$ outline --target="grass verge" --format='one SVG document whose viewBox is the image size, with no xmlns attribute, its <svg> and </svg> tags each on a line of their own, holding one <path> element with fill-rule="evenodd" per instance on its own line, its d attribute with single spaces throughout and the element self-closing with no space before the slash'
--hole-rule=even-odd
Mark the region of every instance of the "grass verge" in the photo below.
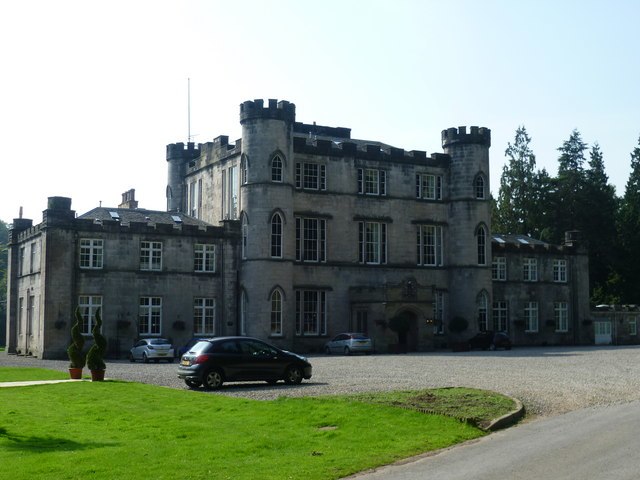
<svg viewBox="0 0 640 480">
<path fill-rule="evenodd" d="M 161 479 L 189 478 L 244 479 L 335 479 L 424 452 L 445 447 L 484 435 L 482 430 L 448 416 L 427 414 L 413 410 L 416 397 L 425 398 L 427 391 L 361 396 L 291 398 L 283 397 L 275 401 L 255 401 L 125 382 L 82 382 L 0 389 L 0 464 L 4 472 L 12 472 L 12 479 L 52 478 L 72 479 L 89 477 L 93 479 L 130 478 L 144 472 L 144 476 Z"/>
<path fill-rule="evenodd" d="M 60 371 L 27 367 L 0 367 L 0 382 L 36 381 L 43 380 L 55 380 L 68 379 L 70 374 Z"/>
</svg>

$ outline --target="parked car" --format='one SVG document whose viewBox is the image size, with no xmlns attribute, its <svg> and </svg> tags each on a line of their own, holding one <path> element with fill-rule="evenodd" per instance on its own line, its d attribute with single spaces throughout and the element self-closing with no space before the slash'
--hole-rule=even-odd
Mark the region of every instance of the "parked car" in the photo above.
<svg viewBox="0 0 640 480">
<path fill-rule="evenodd" d="M 504 332 L 483 331 L 477 334 L 468 341 L 470 349 L 494 350 L 498 348 L 503 348 L 510 351 L 512 345 L 508 335 Z"/>
<path fill-rule="evenodd" d="M 177 349 L 176 356 L 178 358 L 180 358 L 192 348 L 198 341 L 202 340 L 202 337 L 193 337 L 185 344 Z"/>
<path fill-rule="evenodd" d="M 312 375 L 312 366 L 305 357 L 291 352 L 285 351 L 260 340 L 249 337 L 219 337 L 199 340 L 190 350 L 181 357 L 180 364 L 178 368 L 178 377 L 184 380 L 188 387 L 195 388 L 202 386 L 206 389 L 219 389 L 224 382 L 245 381 L 266 381 L 270 384 L 274 384 L 281 380 L 288 384 L 300 384 L 303 379 L 310 379 Z"/>
<path fill-rule="evenodd" d="M 348 355 L 359 352 L 370 354 L 373 350 L 373 343 L 370 337 L 362 333 L 342 333 L 337 335 L 331 340 L 325 344 L 325 353 L 329 354 L 334 353 L 341 353 Z"/>
<path fill-rule="evenodd" d="M 174 348 L 169 340 L 162 338 L 145 338 L 147 339 L 142 339 L 135 343 L 129 354 L 129 361 L 134 362 L 137 360 L 142 360 L 145 364 L 152 360 L 157 363 L 161 360 L 165 360 L 169 362 L 173 362 L 175 357 Z"/>
</svg>

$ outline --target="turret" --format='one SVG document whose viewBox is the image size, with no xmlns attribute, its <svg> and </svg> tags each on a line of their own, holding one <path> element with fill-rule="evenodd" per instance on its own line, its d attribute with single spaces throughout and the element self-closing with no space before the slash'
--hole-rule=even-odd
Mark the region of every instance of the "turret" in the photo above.
<svg viewBox="0 0 640 480">
<path fill-rule="evenodd" d="M 185 147 L 185 143 L 167 144 L 166 157 L 168 164 L 168 179 L 166 191 L 167 205 L 167 211 L 186 211 L 184 178 L 188 164 L 200 156 L 200 149 L 196 147 L 193 142 L 189 142 Z"/>
</svg>

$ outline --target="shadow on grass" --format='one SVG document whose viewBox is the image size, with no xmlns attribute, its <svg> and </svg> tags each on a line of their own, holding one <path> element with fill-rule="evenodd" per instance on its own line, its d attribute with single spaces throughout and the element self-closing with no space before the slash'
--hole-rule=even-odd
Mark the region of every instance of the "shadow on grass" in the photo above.
<svg viewBox="0 0 640 480">
<path fill-rule="evenodd" d="M 64 451 L 76 451 L 97 448 L 115 446 L 115 444 L 102 443 L 96 442 L 78 442 L 63 438 L 49 437 L 27 436 L 9 433 L 6 428 L 0 427 L 0 440 L 5 439 L 8 441 L 2 446 L 8 450 L 19 450 L 28 451 L 36 453 L 41 452 Z"/>
</svg>

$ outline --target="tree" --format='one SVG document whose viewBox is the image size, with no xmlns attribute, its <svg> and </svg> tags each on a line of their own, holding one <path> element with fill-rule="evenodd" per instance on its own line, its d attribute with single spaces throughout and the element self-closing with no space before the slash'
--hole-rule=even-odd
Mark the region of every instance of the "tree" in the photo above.
<svg viewBox="0 0 640 480">
<path fill-rule="evenodd" d="M 631 154 L 631 172 L 625 188 L 625 193 L 622 199 L 617 222 L 620 256 L 617 268 L 622 277 L 622 302 L 629 303 L 637 303 L 640 290 L 640 242 L 636 239 L 640 228 L 640 137 L 637 145 Z"/>
</svg>

